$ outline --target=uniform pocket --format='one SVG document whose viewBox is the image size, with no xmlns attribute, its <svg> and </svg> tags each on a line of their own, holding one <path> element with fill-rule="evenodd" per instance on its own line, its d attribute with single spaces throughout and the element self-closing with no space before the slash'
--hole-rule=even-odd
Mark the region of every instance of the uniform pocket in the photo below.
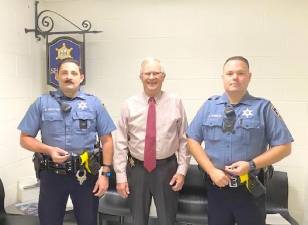
<svg viewBox="0 0 308 225">
<path fill-rule="evenodd" d="M 244 143 L 246 144 L 250 144 L 251 140 L 251 138 L 259 136 L 261 131 L 261 125 L 259 121 L 250 119 L 243 119 L 240 121 L 241 133 L 241 137 Z"/>
<path fill-rule="evenodd" d="M 219 117 L 220 118 L 208 118 L 202 123 L 203 137 L 205 141 L 218 141 L 221 133 L 222 131 L 222 127 L 223 119 Z"/>
<path fill-rule="evenodd" d="M 65 129 L 62 113 L 61 115 L 61 111 L 43 111 L 42 116 L 42 133 L 59 134 L 65 133 L 64 132 L 64 127 Z"/>
</svg>

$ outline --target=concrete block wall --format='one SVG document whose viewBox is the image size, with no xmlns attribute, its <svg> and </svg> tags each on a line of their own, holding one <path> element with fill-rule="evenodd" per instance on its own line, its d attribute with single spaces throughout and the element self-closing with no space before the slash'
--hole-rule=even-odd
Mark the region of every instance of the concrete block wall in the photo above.
<svg viewBox="0 0 308 225">
<path fill-rule="evenodd" d="M 17 127 L 20 120 L 28 107 L 42 91 L 45 82 L 41 72 L 42 67 L 41 54 L 41 44 L 35 41 L 33 34 L 26 35 L 24 31 L 24 27 L 32 28 L 34 24 L 34 0 L 23 1 L 15 0 L 10 1 L 1 1 L 0 14 L 1 27 L 0 58 L 1 69 L 0 72 L 0 81 L 1 85 L 0 92 L 0 103 L 1 107 L 0 114 L 0 151 L 1 155 L 0 160 L 0 177 L 4 183 L 6 194 L 6 205 L 16 202 L 17 190 L 17 182 L 20 177 L 34 175 L 31 163 L 31 153 L 21 149 L 19 146 L 19 134 Z"/>
<path fill-rule="evenodd" d="M 304 209 L 308 207 L 308 175 L 305 160 L 308 156 L 305 146 L 308 132 L 308 94 L 307 90 L 308 72 L 308 27 L 308 2 L 287 0 L 283 1 L 268 0 L 254 1 L 235 0 L 203 1 L 199 0 L 183 1 L 163 0 L 149 1 L 139 0 L 115 1 L 95 0 L 41 0 L 40 8 L 54 10 L 79 25 L 84 18 L 90 20 L 94 29 L 105 31 L 99 34 L 90 34 L 86 36 L 86 66 L 87 84 L 83 89 L 100 97 L 116 122 L 118 118 L 121 105 L 126 98 L 141 91 L 142 87 L 138 77 L 140 61 L 145 57 L 152 56 L 160 58 L 166 67 L 167 75 L 164 85 L 165 90 L 177 93 L 183 98 L 189 120 L 191 120 L 205 99 L 214 94 L 222 94 L 222 85 L 220 77 L 224 60 L 229 56 L 242 55 L 249 59 L 253 76 L 249 89 L 251 94 L 271 99 L 288 125 L 295 139 L 292 155 L 275 165 L 278 170 L 288 171 L 290 188 L 289 199 L 289 207 L 291 212 L 301 224 L 308 224 L 308 217 Z M 1 43 L 6 52 L 1 51 L 0 58 L 8 67 L 0 72 L 0 79 L 8 84 L 1 90 L 0 100 L 12 111 L 8 112 L 1 110 L 3 125 L 0 129 L 6 137 L 0 141 L 1 152 L 16 155 L 15 160 L 5 161 L 6 165 L 4 176 L 12 191 L 16 177 L 32 173 L 28 153 L 18 146 L 18 134 L 15 129 L 28 104 L 41 92 L 45 90 L 45 65 L 44 42 L 37 43 L 31 34 L 25 35 L 22 29 L 26 26 L 33 26 L 33 1 L 20 1 L 15 0 L 5 3 L 8 9 L 21 9 L 16 13 L 13 27 L 7 25 L 6 29 L 12 34 L 6 37 L 6 42 Z M 13 166 L 16 174 L 12 180 L 7 174 Z M 59 19 L 60 28 L 73 29 L 68 25 Z M 7 21 L 12 15 L 2 8 L 3 13 Z M 14 41 L 23 47 L 18 48 L 14 45 L 8 45 Z M 21 165 L 28 169 L 21 171 L 17 169 Z M 10 46 L 18 49 L 11 53 Z M 22 6 L 29 7 L 22 11 Z M 14 194 L 9 198 L 14 199 Z"/>
</svg>

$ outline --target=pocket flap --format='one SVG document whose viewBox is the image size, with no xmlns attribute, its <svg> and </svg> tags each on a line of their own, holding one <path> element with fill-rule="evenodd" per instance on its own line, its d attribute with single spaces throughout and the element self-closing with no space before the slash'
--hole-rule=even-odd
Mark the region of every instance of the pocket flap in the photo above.
<svg viewBox="0 0 308 225">
<path fill-rule="evenodd" d="M 89 120 L 91 120 L 95 118 L 95 116 L 94 112 L 84 111 L 76 111 L 73 115 L 73 119 Z"/>
<path fill-rule="evenodd" d="M 47 111 L 43 112 L 42 116 L 43 121 L 54 121 L 63 120 L 63 118 L 60 111 Z"/>
</svg>

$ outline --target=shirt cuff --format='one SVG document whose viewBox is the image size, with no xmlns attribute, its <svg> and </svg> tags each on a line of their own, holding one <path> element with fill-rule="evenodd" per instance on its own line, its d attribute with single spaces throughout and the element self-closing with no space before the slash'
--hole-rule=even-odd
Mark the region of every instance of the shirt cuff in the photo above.
<svg viewBox="0 0 308 225">
<path fill-rule="evenodd" d="M 183 165 L 179 165 L 177 169 L 177 172 L 175 173 L 181 174 L 185 176 L 186 176 L 187 171 L 188 167 L 189 166 Z"/>
<path fill-rule="evenodd" d="M 123 173 L 116 173 L 116 179 L 117 183 L 126 183 L 127 181 L 127 177 L 126 172 L 121 172 Z"/>
</svg>

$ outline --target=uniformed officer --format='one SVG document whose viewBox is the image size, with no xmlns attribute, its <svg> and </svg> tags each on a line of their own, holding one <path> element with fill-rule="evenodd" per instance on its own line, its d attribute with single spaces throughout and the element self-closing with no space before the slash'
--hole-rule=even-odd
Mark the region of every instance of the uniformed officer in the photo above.
<svg viewBox="0 0 308 225">
<path fill-rule="evenodd" d="M 258 225 L 265 225 L 265 198 L 264 194 L 254 198 L 254 192 L 246 187 L 240 180 L 238 176 L 244 177 L 246 173 L 259 175 L 260 169 L 272 164 L 282 159 L 291 153 L 291 143 L 293 139 L 289 131 L 284 122 L 270 101 L 265 99 L 251 96 L 248 92 L 247 88 L 251 78 L 248 61 L 244 57 L 238 56 L 228 58 L 224 64 L 222 77 L 225 93 L 221 96 L 215 96 L 207 100 L 198 112 L 189 126 L 187 132 L 188 138 L 188 143 L 190 151 L 198 163 L 207 175 L 208 197 L 208 217 L 210 225 Z M 200 146 L 203 141 L 205 145 L 205 149 Z"/>
<path fill-rule="evenodd" d="M 40 172 L 39 218 L 41 225 L 59 225 L 63 224 L 63 218 L 65 213 L 66 203 L 70 194 L 74 208 L 74 212 L 78 225 L 96 225 L 98 204 L 98 197 L 102 195 L 108 188 L 109 182 L 107 177 L 112 162 L 113 148 L 111 132 L 115 129 L 115 125 L 104 107 L 96 97 L 80 91 L 80 85 L 84 79 L 84 75 L 81 70 L 78 62 L 72 59 L 66 59 L 59 63 L 56 79 L 59 83 L 59 90 L 39 97 L 30 107 L 18 127 L 21 132 L 20 137 L 21 146 L 31 151 L 45 154 L 49 156 L 56 167 L 63 165 L 69 161 L 75 155 L 81 154 L 84 150 L 88 150 L 91 154 L 94 150 L 97 134 L 103 146 L 103 163 L 102 174 L 94 176 L 85 171 L 81 174 L 84 179 L 78 180 L 76 176 L 66 171 L 65 175 L 57 173 L 59 170 L 46 169 Z M 41 131 L 41 141 L 35 138 L 39 130 Z"/>
</svg>

